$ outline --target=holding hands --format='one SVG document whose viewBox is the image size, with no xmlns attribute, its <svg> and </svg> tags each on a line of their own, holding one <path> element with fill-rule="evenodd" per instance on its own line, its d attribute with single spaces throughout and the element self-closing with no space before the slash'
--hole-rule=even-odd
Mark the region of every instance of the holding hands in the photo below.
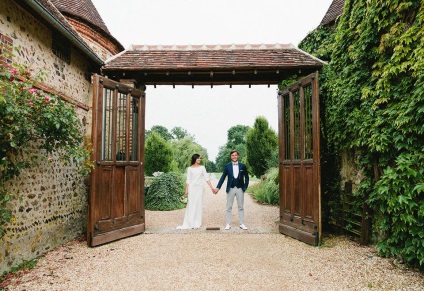
<svg viewBox="0 0 424 291">
<path fill-rule="evenodd" d="M 218 188 L 215 188 L 211 189 L 214 194 L 217 194 L 219 190 Z"/>
</svg>

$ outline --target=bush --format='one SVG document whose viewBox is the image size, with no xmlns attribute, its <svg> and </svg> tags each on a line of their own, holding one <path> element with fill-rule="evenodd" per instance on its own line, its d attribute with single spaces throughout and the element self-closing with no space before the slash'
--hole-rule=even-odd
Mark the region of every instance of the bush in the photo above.
<svg viewBox="0 0 424 291">
<path fill-rule="evenodd" d="M 171 145 L 162 137 L 157 133 L 153 131 L 149 136 L 146 141 L 145 152 L 145 171 L 146 175 L 151 176 L 155 172 L 168 172 L 172 171 L 175 166 L 173 155 L 173 151 Z"/>
<path fill-rule="evenodd" d="M 249 187 L 248 191 L 252 193 L 254 199 L 263 204 L 279 205 L 279 172 L 278 168 L 272 168 L 265 173 L 265 179 L 259 183 Z"/>
<path fill-rule="evenodd" d="M 259 116 L 255 120 L 253 128 L 248 131 L 246 138 L 246 142 L 247 164 L 249 165 L 249 169 L 255 177 L 259 177 L 266 173 L 267 169 L 267 160 L 272 152 L 278 147 L 278 137 L 274 130 L 270 128 L 267 120 L 263 117 Z"/>
<path fill-rule="evenodd" d="M 154 178 L 152 181 L 145 197 L 145 209 L 152 210 L 167 211 L 184 208 L 185 204 L 180 200 L 182 200 L 185 187 L 184 176 L 174 173 L 164 173 L 159 176 Z"/>
<path fill-rule="evenodd" d="M 61 160 L 66 163 L 72 163 L 81 175 L 87 175 L 91 170 L 93 163 L 90 159 L 90 143 L 83 133 L 83 126 L 78 117 L 75 106 L 61 99 L 60 96 L 52 95 L 39 89 L 47 76 L 42 72 L 33 73 L 29 68 L 16 64 L 5 66 L 0 66 L 0 238 L 5 234 L 4 226 L 12 220 L 12 213 L 7 204 L 17 194 L 6 189 L 6 182 L 13 180 L 25 169 L 36 167 L 41 160 L 51 161 L 53 153 L 58 154 Z M 5 56 L 1 53 L 0 57 Z"/>
</svg>

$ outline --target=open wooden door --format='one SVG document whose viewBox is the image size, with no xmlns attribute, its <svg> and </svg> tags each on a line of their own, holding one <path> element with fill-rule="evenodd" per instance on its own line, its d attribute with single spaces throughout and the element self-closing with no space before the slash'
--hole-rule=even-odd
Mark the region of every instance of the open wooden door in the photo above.
<svg viewBox="0 0 424 291">
<path fill-rule="evenodd" d="M 144 232 L 145 228 L 144 189 L 144 164 L 145 96 L 144 92 L 98 75 L 93 75 L 93 116 L 92 135 L 93 149 L 92 158 L 95 163 L 91 176 L 87 237 L 88 245 L 94 246 Z"/>
<path fill-rule="evenodd" d="M 279 175 L 280 197 L 280 217 L 279 232 L 290 236 L 312 245 L 319 245 L 321 238 L 321 202 L 320 179 L 320 133 L 318 73 L 314 73 L 284 89 L 279 91 L 278 97 L 279 119 Z"/>
</svg>

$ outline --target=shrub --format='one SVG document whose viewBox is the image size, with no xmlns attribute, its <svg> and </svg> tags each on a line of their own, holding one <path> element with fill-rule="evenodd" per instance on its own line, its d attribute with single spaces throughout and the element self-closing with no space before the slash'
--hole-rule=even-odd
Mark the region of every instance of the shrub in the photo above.
<svg viewBox="0 0 424 291">
<path fill-rule="evenodd" d="M 278 137 L 274 130 L 270 128 L 267 120 L 263 117 L 259 116 L 255 120 L 253 128 L 248 131 L 246 138 L 247 158 L 247 162 L 249 166 L 249 170 L 251 170 L 252 174 L 258 177 L 262 176 L 266 172 L 268 168 L 266 161 L 274 150 L 278 147 Z"/>
<path fill-rule="evenodd" d="M 265 204 L 278 205 L 279 203 L 279 172 L 278 168 L 272 168 L 265 173 L 265 179 L 258 184 L 252 185 L 254 186 L 249 187 L 248 191 L 252 192 L 254 199 L 261 203 Z"/>
<path fill-rule="evenodd" d="M 185 204 L 180 200 L 182 200 L 185 187 L 184 176 L 175 173 L 169 172 L 171 173 L 165 173 L 153 179 L 145 197 L 145 208 L 149 210 L 153 210 L 166 211 L 184 208 Z"/>
<path fill-rule="evenodd" d="M 22 170 L 37 166 L 38 162 L 42 159 L 50 160 L 53 153 L 58 154 L 61 160 L 66 163 L 70 163 L 83 175 L 87 175 L 91 170 L 93 163 L 90 159 L 89 141 L 84 139 L 83 128 L 76 112 L 75 106 L 63 100 L 58 96 L 49 94 L 39 89 L 46 76 L 43 72 L 36 72 L 35 76 L 29 68 L 16 64 L 5 66 L 0 66 L 0 192 L 0 237 L 4 235 L 4 225 L 12 220 L 12 212 L 7 207 L 7 203 L 17 194 L 9 192 L 5 185 L 20 174 Z"/>
<path fill-rule="evenodd" d="M 149 136 L 146 141 L 145 154 L 145 171 L 146 175 L 151 175 L 155 172 L 167 172 L 171 171 L 175 166 L 175 162 L 173 165 L 173 151 L 170 144 L 162 137 L 156 132 L 152 132 Z"/>
</svg>

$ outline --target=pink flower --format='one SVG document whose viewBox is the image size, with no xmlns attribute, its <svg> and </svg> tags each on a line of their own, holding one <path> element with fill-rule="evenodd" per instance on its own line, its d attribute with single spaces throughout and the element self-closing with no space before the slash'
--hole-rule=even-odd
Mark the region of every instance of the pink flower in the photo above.
<svg viewBox="0 0 424 291">
<path fill-rule="evenodd" d="M 17 69 L 13 69 L 9 71 L 10 73 L 14 75 L 18 73 Z"/>
<path fill-rule="evenodd" d="M 29 88 L 28 92 L 29 91 L 32 95 L 33 94 L 35 93 L 35 89 L 33 88 Z"/>
<path fill-rule="evenodd" d="M 50 100 L 50 98 L 49 97 L 45 97 L 45 99 L 43 99 L 47 102 L 51 101 Z"/>
<path fill-rule="evenodd" d="M 30 100 L 28 100 L 28 105 L 29 107 L 33 107 L 34 105 L 32 101 Z"/>
</svg>

